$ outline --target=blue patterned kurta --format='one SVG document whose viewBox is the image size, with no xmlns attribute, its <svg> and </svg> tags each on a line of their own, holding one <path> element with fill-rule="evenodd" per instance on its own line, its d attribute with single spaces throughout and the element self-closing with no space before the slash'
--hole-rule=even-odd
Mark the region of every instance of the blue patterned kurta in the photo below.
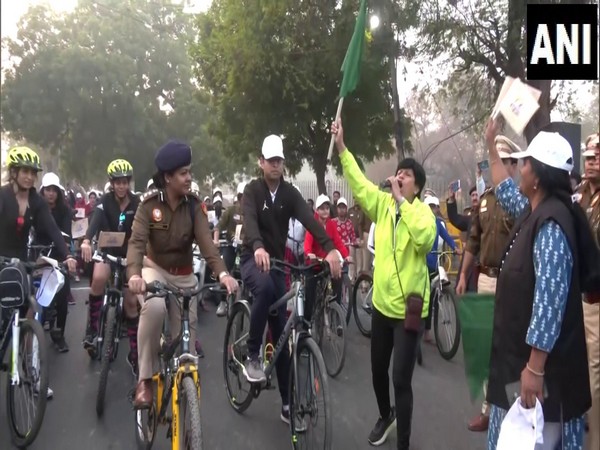
<svg viewBox="0 0 600 450">
<path fill-rule="evenodd" d="M 526 338 L 527 344 L 545 352 L 550 352 L 559 336 L 571 281 L 573 265 L 573 256 L 564 233 L 555 221 L 549 220 L 542 225 L 535 238 L 533 253 L 534 267 L 536 280 L 532 315 Z M 520 193 L 514 181 L 509 178 L 500 183 L 496 189 L 496 196 L 501 206 L 507 213 L 516 218 L 529 206 L 528 199 Z M 584 432 L 584 417 L 577 417 L 563 424 L 563 450 L 578 450 L 583 448 Z M 490 421 L 488 435 L 488 450 L 495 450 L 502 421 L 508 411 L 492 405 L 490 413 Z"/>
</svg>

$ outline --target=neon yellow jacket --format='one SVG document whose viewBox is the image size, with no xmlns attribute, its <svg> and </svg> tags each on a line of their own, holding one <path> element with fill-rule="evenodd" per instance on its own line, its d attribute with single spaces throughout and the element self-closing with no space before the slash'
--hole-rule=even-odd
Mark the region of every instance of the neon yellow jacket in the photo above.
<svg viewBox="0 0 600 450">
<path fill-rule="evenodd" d="M 423 318 L 427 317 L 428 313 L 430 286 L 428 271 L 426 263 L 426 255 L 432 248 L 436 235 L 436 225 L 435 218 L 429 206 L 424 204 L 416 197 L 412 203 L 405 201 L 398 208 L 397 203 L 391 194 L 382 191 L 365 177 L 350 151 L 346 150 L 340 156 L 344 174 L 356 200 L 370 219 L 376 224 L 375 235 L 377 265 L 374 276 L 373 306 L 386 317 L 401 319 L 405 317 L 405 296 L 414 292 L 424 296 Z M 402 216 L 395 226 L 397 207 Z M 400 289 L 399 277 L 402 285 Z"/>
</svg>

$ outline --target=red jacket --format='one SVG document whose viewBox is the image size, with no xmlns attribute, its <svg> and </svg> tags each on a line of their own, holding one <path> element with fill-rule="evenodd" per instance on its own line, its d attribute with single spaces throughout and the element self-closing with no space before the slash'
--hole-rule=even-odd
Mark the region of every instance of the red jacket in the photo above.
<svg viewBox="0 0 600 450">
<path fill-rule="evenodd" d="M 348 250 L 344 244 L 337 230 L 337 223 L 332 219 L 330 218 L 326 220 L 325 226 L 326 232 L 333 242 L 335 247 L 341 254 L 344 259 L 348 258 L 349 254 Z M 327 252 L 321 248 L 320 244 L 313 237 L 311 233 L 307 231 L 305 236 L 304 247 L 304 255 L 313 254 L 318 258 L 324 258 L 327 256 Z M 315 214 L 315 218 L 319 221 L 318 214 Z"/>
</svg>

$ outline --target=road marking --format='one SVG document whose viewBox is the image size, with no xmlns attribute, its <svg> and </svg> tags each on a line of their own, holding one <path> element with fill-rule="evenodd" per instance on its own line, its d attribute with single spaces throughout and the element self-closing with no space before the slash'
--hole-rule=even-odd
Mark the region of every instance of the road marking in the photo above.
<svg viewBox="0 0 600 450">
<path fill-rule="evenodd" d="M 75 291 L 88 290 L 91 288 L 87 287 L 74 287 L 76 288 L 71 288 L 71 291 Z"/>
</svg>

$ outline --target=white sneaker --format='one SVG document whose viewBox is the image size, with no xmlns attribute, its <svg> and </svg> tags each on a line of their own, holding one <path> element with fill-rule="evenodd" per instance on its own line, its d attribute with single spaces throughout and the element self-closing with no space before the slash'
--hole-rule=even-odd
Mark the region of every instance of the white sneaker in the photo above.
<svg viewBox="0 0 600 450">
<path fill-rule="evenodd" d="M 53 390 L 49 387 L 47 389 L 47 399 L 52 399 L 54 394 Z"/>
</svg>

